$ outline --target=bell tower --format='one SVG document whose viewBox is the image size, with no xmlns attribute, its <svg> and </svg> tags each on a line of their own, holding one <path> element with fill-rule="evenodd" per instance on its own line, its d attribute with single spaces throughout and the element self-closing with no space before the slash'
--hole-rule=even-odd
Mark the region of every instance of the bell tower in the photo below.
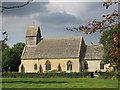
<svg viewBox="0 0 120 90">
<path fill-rule="evenodd" d="M 41 36 L 40 27 L 38 26 L 28 26 L 26 34 L 26 45 L 36 45 L 40 42 L 41 38 Z"/>
</svg>

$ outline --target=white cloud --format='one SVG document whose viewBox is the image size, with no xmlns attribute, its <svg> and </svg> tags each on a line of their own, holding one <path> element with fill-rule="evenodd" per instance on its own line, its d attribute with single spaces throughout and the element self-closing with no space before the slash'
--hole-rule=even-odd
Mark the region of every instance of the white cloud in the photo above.
<svg viewBox="0 0 120 90">
<path fill-rule="evenodd" d="M 55 0 L 49 0 L 51 1 L 50 3 L 46 5 L 47 9 L 50 13 L 57 13 L 57 12 L 61 13 L 66 12 L 68 14 L 73 15 L 78 18 L 84 21 L 90 19 L 90 18 L 93 19 L 102 19 L 102 16 L 103 14 L 112 13 L 114 9 L 118 9 L 118 6 L 117 5 L 113 5 L 109 7 L 110 8 L 106 10 L 105 7 L 101 6 L 104 4 L 101 2 L 91 2 L 93 3 L 89 2 L 51 2 Z"/>
<path fill-rule="evenodd" d="M 85 3 L 81 3 L 83 2 L 79 3 L 73 2 L 74 3 L 68 2 L 63 2 L 65 3 L 61 2 L 51 2 L 47 5 L 46 6 L 49 12 L 50 11 L 52 13 L 60 12 L 58 13 L 67 12 L 65 13 L 69 14 L 79 17 L 83 14 L 82 13 L 86 12 L 87 7 L 86 7 Z M 81 13 L 81 14 L 80 15 L 80 13 Z"/>
<path fill-rule="evenodd" d="M 26 31 L 28 26 L 31 25 L 36 24 L 36 22 L 39 22 L 33 18 L 39 14 L 37 13 L 34 14 L 32 14 L 25 16 L 21 17 L 17 16 L 13 15 L 15 16 L 8 16 L 10 17 L 6 16 L 3 16 L 3 31 L 7 31 L 8 33 L 8 43 L 11 47 L 13 42 L 15 44 L 17 42 L 21 42 L 19 41 L 24 42 L 25 42 L 25 37 Z M 1 38 L 1 33 L 0 35 L 0 40 Z"/>
</svg>

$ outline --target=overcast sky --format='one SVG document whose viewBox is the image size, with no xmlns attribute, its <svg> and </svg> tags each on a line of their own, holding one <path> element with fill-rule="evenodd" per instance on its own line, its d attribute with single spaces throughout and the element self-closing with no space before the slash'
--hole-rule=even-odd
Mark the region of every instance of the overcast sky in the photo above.
<svg viewBox="0 0 120 90">
<path fill-rule="evenodd" d="M 93 44 L 98 44 L 100 37 L 100 33 L 98 33 L 91 35 L 85 35 L 84 33 L 80 32 L 74 32 L 68 31 L 64 28 L 71 28 L 75 26 L 78 27 L 78 26 L 83 24 L 83 25 L 87 24 L 87 21 L 88 19 L 92 21 L 92 20 L 96 19 L 98 20 L 103 19 L 102 15 L 106 14 L 111 13 L 115 10 L 113 9 L 118 9 L 118 6 L 116 5 L 112 5 L 107 11 L 104 6 L 103 8 L 102 2 L 31 2 L 30 4 L 24 7 L 16 9 L 6 10 L 3 12 L 2 19 L 2 31 L 7 31 L 9 36 L 8 44 L 11 46 L 16 43 L 19 42 L 24 42 L 25 44 L 25 36 L 27 28 L 30 25 L 39 25 L 41 30 L 42 36 L 44 38 L 63 37 L 74 37 L 83 36 L 86 44 L 90 45 L 92 41 Z M 22 2 L 18 3 L 19 2 L 5 2 L 4 1 L 3 6 L 11 6 L 23 4 Z"/>
</svg>

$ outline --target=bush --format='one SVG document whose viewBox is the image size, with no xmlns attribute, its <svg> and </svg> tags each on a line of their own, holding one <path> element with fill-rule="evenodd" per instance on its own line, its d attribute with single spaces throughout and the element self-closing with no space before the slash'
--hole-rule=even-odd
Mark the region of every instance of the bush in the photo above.
<svg viewBox="0 0 120 90">
<path fill-rule="evenodd" d="M 99 77 L 97 78 L 106 79 L 112 79 L 112 77 L 116 75 L 114 72 L 98 72 Z"/>
</svg>

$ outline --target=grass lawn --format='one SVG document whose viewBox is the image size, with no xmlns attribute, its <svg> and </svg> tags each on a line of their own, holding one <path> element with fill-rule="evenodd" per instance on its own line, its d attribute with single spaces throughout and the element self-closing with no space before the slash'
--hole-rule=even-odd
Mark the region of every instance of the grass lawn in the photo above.
<svg viewBox="0 0 120 90">
<path fill-rule="evenodd" d="M 94 79 L 90 78 L 2 78 L 2 88 L 118 88 L 118 80 L 112 80 L 100 79 L 92 78 Z"/>
</svg>

